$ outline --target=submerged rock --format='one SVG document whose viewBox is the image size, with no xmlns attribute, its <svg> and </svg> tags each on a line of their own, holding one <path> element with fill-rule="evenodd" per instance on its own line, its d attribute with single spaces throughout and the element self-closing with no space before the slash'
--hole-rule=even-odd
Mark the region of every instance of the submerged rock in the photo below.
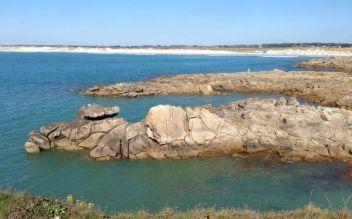
<svg viewBox="0 0 352 219">
<path fill-rule="evenodd" d="M 299 104 L 293 97 L 288 100 L 284 99 L 249 99 L 222 105 L 217 108 L 210 106 L 188 107 L 183 108 L 167 105 L 161 105 L 152 107 L 144 120 L 134 123 L 129 123 L 121 118 L 99 116 L 92 120 L 79 118 L 75 121 L 56 123 L 42 127 L 39 132 L 31 132 L 30 137 L 25 146 L 27 153 L 33 153 L 54 148 L 69 150 L 88 149 L 92 158 L 101 160 L 127 158 L 132 159 L 152 158 L 156 159 L 197 157 L 246 154 L 262 154 L 279 156 L 282 160 L 315 162 L 317 161 L 336 160 L 352 162 L 352 112 L 344 109 L 312 106 Z"/>
</svg>

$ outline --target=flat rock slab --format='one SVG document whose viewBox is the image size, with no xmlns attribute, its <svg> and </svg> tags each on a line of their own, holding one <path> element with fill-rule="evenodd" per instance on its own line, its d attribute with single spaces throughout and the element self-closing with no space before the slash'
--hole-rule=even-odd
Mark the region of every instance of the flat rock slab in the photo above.
<svg viewBox="0 0 352 219">
<path fill-rule="evenodd" d="M 99 105 L 93 104 L 95 105 L 90 105 L 83 107 L 82 108 L 78 110 L 78 118 L 88 119 L 92 120 L 97 119 L 101 119 L 116 116 L 119 112 L 120 111 L 118 106 L 110 107 L 103 107 Z"/>
<path fill-rule="evenodd" d="M 249 99 L 225 104 L 218 107 L 207 106 L 189 107 L 181 107 L 166 105 L 159 105 L 151 108 L 144 120 L 134 123 L 129 123 L 121 118 L 102 118 L 93 120 L 79 119 L 68 122 L 61 122 L 47 125 L 41 128 L 39 132 L 35 131 L 31 132 L 25 148 L 28 153 L 34 153 L 55 148 L 69 150 L 88 149 L 91 157 L 99 160 L 127 158 L 132 159 L 152 158 L 157 159 L 176 159 L 192 157 L 199 157 L 246 154 L 261 154 L 279 156 L 282 160 L 315 162 L 337 160 L 347 162 L 352 162 L 352 111 L 338 108 L 320 107 L 299 104 L 294 97 L 287 99 Z"/>
<path fill-rule="evenodd" d="M 337 72 L 294 71 L 286 72 L 278 70 L 263 72 L 222 73 L 206 74 L 189 74 L 159 77 L 146 82 L 126 83 L 120 83 L 109 85 L 96 86 L 81 92 L 84 94 L 100 96 L 121 97 L 135 97 L 155 95 L 166 95 L 173 94 L 188 95 L 192 94 L 203 95 L 222 94 L 232 92 L 271 93 L 277 93 L 304 98 L 321 105 L 352 109 L 352 75 L 347 73 Z"/>
</svg>

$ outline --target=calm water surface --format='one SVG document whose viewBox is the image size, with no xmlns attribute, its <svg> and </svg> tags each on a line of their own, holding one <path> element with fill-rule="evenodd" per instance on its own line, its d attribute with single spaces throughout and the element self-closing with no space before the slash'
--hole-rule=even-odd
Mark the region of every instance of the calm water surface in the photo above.
<svg viewBox="0 0 352 219">
<path fill-rule="evenodd" d="M 71 193 L 77 198 L 91 201 L 110 211 L 146 208 L 153 211 L 169 206 L 185 209 L 201 204 L 218 207 L 240 207 L 246 205 L 259 210 L 280 209 L 293 209 L 307 204 L 311 200 L 320 207 L 339 208 L 352 192 L 352 183 L 344 174 L 351 168 L 343 164 L 283 164 L 263 159 L 244 159 L 224 158 L 156 161 L 152 160 L 134 161 L 95 162 L 88 158 L 85 152 L 60 152 L 54 151 L 37 155 L 27 155 L 24 151 L 23 146 L 29 131 L 51 122 L 73 119 L 77 108 L 89 103 L 98 103 L 104 105 L 119 105 L 121 109 L 121 116 L 130 121 L 137 121 L 143 118 L 151 106 L 159 104 L 189 105 L 210 104 L 217 105 L 227 102 L 250 97 L 270 98 L 279 96 L 268 95 L 231 94 L 224 96 L 187 96 L 145 97 L 136 99 L 116 98 L 96 98 L 79 95 L 78 90 L 100 83 L 146 80 L 156 76 L 185 73 L 230 72 L 252 70 L 269 70 L 276 68 L 287 70 L 296 70 L 293 64 L 306 58 L 239 57 L 181 56 L 103 55 L 52 53 L 0 53 L 0 107 L 2 111 L 0 118 L 0 187 L 7 186 L 33 194 L 46 195 L 62 198 Z"/>
</svg>

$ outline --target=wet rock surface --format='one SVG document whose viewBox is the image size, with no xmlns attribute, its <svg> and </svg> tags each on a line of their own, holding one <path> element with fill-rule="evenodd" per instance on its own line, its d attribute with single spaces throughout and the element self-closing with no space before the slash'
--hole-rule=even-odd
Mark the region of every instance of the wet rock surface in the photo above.
<svg viewBox="0 0 352 219">
<path fill-rule="evenodd" d="M 170 76 L 159 77 L 146 82 L 126 83 L 119 83 L 111 85 L 104 85 L 98 86 L 82 91 L 83 94 L 100 96 L 133 97 L 161 95 L 178 94 L 182 95 L 191 94 L 203 95 L 220 94 L 225 94 L 229 92 L 271 93 L 277 93 L 304 98 L 321 105 L 352 109 L 352 75 L 347 73 L 337 72 L 294 71 L 288 72 L 276 70 L 267 72 L 225 73 L 203 74 L 190 74 Z"/>
<path fill-rule="evenodd" d="M 236 156 L 244 154 L 262 154 L 266 156 L 278 156 L 281 160 L 314 162 L 336 160 L 352 162 L 352 112 L 344 109 L 301 105 L 294 98 L 286 99 L 282 98 L 278 100 L 272 99 L 249 99 L 222 105 L 217 108 L 210 106 L 189 107 L 185 108 L 167 105 L 153 106 L 144 120 L 134 123 L 127 122 L 121 118 L 115 117 L 102 118 L 93 120 L 79 117 L 75 121 L 54 123 L 43 127 L 38 131 L 32 131 L 24 149 L 29 153 L 34 153 L 55 148 L 69 150 L 88 149 L 91 157 L 100 160 L 128 158 L 126 159 L 141 159 L 145 158 L 164 159 L 169 158 L 173 159 L 227 155 Z"/>
</svg>

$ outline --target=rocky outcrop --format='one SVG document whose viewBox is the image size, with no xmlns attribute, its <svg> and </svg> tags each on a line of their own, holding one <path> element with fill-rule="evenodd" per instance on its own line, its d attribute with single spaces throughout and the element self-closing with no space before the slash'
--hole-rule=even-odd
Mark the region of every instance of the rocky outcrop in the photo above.
<svg viewBox="0 0 352 219">
<path fill-rule="evenodd" d="M 88 149 L 91 157 L 99 160 L 124 158 L 131 159 L 153 158 L 157 159 L 199 157 L 258 153 L 262 154 L 279 156 L 284 160 L 313 162 L 317 161 L 336 160 L 352 162 L 352 112 L 344 109 L 301 105 L 294 98 L 286 99 L 249 99 L 226 104 L 216 108 L 211 106 L 189 107 L 184 108 L 166 105 L 152 107 L 144 120 L 134 123 L 127 122 L 121 118 L 113 117 L 104 118 L 100 116 L 94 120 L 79 116 L 75 121 L 54 123 L 41 128 L 39 132 L 34 131 L 30 133 L 29 141 L 24 145 L 28 153 L 35 153 L 53 148 L 69 150 Z"/>
<path fill-rule="evenodd" d="M 205 74 L 191 74 L 171 76 L 159 77 L 146 82 L 126 83 L 120 83 L 112 85 L 103 85 L 94 87 L 84 91 L 83 94 L 101 96 L 115 96 L 134 97 L 156 95 L 181 94 L 196 94 L 207 95 L 234 92 L 269 93 L 277 93 L 304 98 L 321 105 L 332 106 L 349 109 L 352 109 L 352 77 L 350 74 L 338 72 L 305 72 L 297 71 L 287 72 L 275 70 L 270 72 L 244 73 L 227 73 Z"/>
<path fill-rule="evenodd" d="M 306 68 L 315 69 L 331 69 L 339 71 L 343 71 L 345 72 L 352 73 L 352 59 L 351 55 L 346 57 L 332 57 L 324 58 L 312 59 L 298 63 L 297 66 Z"/>
</svg>

